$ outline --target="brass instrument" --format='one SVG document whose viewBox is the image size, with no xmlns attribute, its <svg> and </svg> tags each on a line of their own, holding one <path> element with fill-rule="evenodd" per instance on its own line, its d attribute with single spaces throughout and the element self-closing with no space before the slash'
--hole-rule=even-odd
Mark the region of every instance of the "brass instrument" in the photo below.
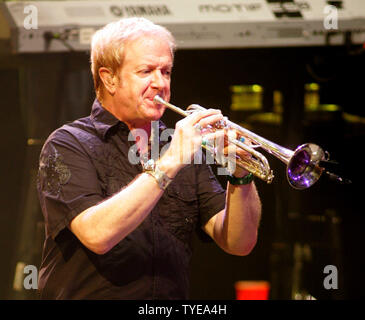
<svg viewBox="0 0 365 320">
<path fill-rule="evenodd" d="M 318 181 L 325 169 L 321 164 L 329 160 L 329 155 L 318 145 L 311 143 L 307 143 L 299 146 L 293 151 L 272 142 L 224 118 L 225 119 L 214 125 L 215 130 L 221 129 L 234 130 L 238 137 L 234 138 L 228 137 L 228 142 L 233 144 L 237 147 L 242 149 L 251 154 L 252 158 L 241 158 L 237 156 L 236 163 L 259 178 L 270 184 L 274 177 L 273 173 L 267 160 L 261 153 L 254 149 L 260 147 L 280 160 L 287 165 L 286 175 L 289 183 L 292 187 L 299 190 L 308 188 Z M 167 102 L 157 95 L 153 98 L 155 103 L 161 104 L 185 117 L 194 112 L 201 111 L 206 109 L 198 105 L 192 105 L 185 111 Z M 241 141 L 241 137 L 247 138 L 253 143 L 249 146 Z"/>
</svg>

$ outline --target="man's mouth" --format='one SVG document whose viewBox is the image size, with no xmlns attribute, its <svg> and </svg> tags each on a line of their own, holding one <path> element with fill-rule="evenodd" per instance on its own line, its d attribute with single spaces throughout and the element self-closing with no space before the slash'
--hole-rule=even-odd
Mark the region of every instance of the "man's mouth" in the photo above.
<svg viewBox="0 0 365 320">
<path fill-rule="evenodd" d="M 152 97 L 147 97 L 146 99 L 148 102 L 149 108 L 156 109 L 156 110 L 160 110 L 165 106 L 159 103 L 154 101 L 154 96 Z"/>
<path fill-rule="evenodd" d="M 155 102 L 154 98 L 156 97 L 154 96 L 150 97 L 147 98 L 147 99 L 154 103 L 156 106 L 162 106 L 160 103 L 156 102 Z"/>
<path fill-rule="evenodd" d="M 151 101 L 154 101 L 154 97 L 156 96 L 149 96 L 151 97 L 147 97 L 145 98 Z"/>
</svg>

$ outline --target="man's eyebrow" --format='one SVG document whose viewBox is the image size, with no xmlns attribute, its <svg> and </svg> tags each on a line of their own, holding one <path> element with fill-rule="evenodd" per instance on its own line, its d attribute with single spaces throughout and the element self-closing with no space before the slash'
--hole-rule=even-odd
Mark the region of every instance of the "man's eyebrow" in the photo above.
<svg viewBox="0 0 365 320">
<path fill-rule="evenodd" d="M 154 67 L 157 65 L 154 63 L 144 62 L 146 63 L 139 63 L 141 64 L 137 65 L 137 69 L 143 68 L 146 67 Z M 170 63 L 168 64 L 163 66 L 164 69 L 169 68 L 167 69 L 171 69 L 173 68 L 173 64 L 172 63 L 170 64 Z"/>
<path fill-rule="evenodd" d="M 172 69 L 173 67 L 173 63 L 169 63 L 167 64 L 163 67 L 168 68 Z"/>
</svg>

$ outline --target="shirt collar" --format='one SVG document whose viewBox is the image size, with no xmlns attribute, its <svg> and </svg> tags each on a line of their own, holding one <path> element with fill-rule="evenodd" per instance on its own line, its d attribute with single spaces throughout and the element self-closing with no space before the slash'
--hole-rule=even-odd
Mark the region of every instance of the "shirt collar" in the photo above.
<svg viewBox="0 0 365 320">
<path fill-rule="evenodd" d="M 122 130 L 130 132 L 128 126 L 123 122 L 119 120 L 107 110 L 102 106 L 98 99 L 95 99 L 92 108 L 91 115 L 91 119 L 98 134 L 101 138 L 105 139 L 107 134 L 110 129 L 119 125 Z M 160 133 L 167 128 L 165 125 L 160 119 L 159 124 L 159 129 Z"/>
<path fill-rule="evenodd" d="M 123 123 L 102 106 L 98 99 L 95 99 L 93 104 L 92 106 L 91 115 L 91 119 L 94 126 L 99 136 L 104 139 L 107 133 L 111 128 L 116 126 L 121 123 L 125 126 L 127 125 Z"/>
</svg>

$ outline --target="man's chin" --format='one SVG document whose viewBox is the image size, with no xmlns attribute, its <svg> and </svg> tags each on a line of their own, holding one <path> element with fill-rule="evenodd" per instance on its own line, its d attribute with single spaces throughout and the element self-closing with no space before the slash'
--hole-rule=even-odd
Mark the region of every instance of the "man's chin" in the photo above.
<svg viewBox="0 0 365 320">
<path fill-rule="evenodd" d="M 148 110 L 150 111 L 152 111 L 148 113 L 148 116 L 151 121 L 157 121 L 163 116 L 165 109 L 165 107 L 159 107 L 159 108 L 152 110 Z"/>
<path fill-rule="evenodd" d="M 159 113 L 161 114 L 155 115 L 150 117 L 150 121 L 159 121 L 161 118 L 163 114 L 164 113 Z"/>
<path fill-rule="evenodd" d="M 148 121 L 158 121 L 163 115 L 165 111 L 166 107 L 162 105 L 156 104 L 152 103 L 154 104 L 146 104 L 142 107 L 144 110 L 142 112 L 143 117 Z"/>
</svg>

